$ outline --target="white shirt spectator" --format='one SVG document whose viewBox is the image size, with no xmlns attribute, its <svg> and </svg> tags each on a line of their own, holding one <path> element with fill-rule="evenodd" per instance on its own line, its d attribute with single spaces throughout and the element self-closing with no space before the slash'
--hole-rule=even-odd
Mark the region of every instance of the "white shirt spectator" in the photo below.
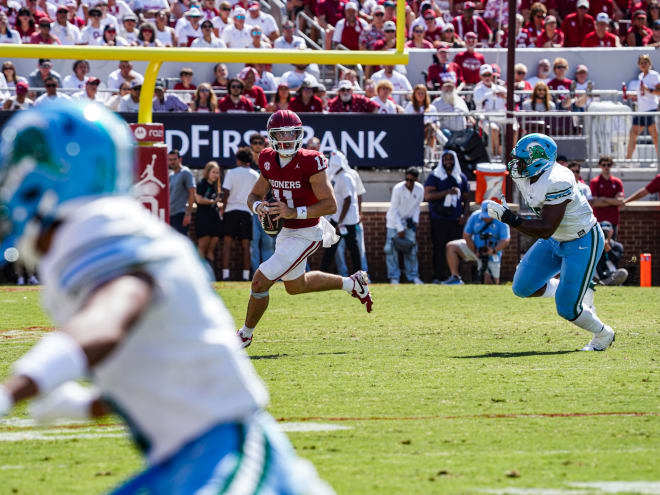
<svg viewBox="0 0 660 495">
<path fill-rule="evenodd" d="M 4 34 L 0 34 L 0 44 L 22 44 L 21 38 L 19 33 L 15 29 L 10 29 L 9 24 L 7 27 L 7 32 Z"/>
<path fill-rule="evenodd" d="M 383 68 L 372 75 L 371 79 L 376 85 L 379 80 L 389 80 L 392 84 L 395 91 L 403 91 L 412 92 L 412 86 L 405 76 L 394 70 L 389 78 Z M 401 104 L 404 99 L 404 95 L 393 95 L 392 97 L 397 104 Z"/>
<path fill-rule="evenodd" d="M 122 96 L 119 103 L 118 110 L 120 112 L 138 112 L 139 108 L 139 102 L 134 102 L 129 94 Z"/>
<path fill-rule="evenodd" d="M 420 26 L 426 29 L 426 22 L 423 17 L 424 16 L 418 16 L 412 23 L 409 29 L 409 33 L 413 31 L 415 27 Z M 436 25 L 438 29 L 442 29 L 445 23 L 443 19 L 440 17 L 436 17 L 435 22 L 436 20 Z"/>
<path fill-rule="evenodd" d="M 411 192 L 406 186 L 406 182 L 402 181 L 393 186 L 390 205 L 386 215 L 386 227 L 389 229 L 394 229 L 398 232 L 403 232 L 406 228 L 406 219 L 412 219 L 415 223 L 419 223 L 420 206 L 424 196 L 424 188 L 422 184 L 416 181 Z"/>
<path fill-rule="evenodd" d="M 117 19 L 123 19 L 124 16 L 129 15 L 135 15 L 133 11 L 129 5 L 123 0 L 115 0 L 115 5 L 112 7 L 109 6 L 109 13 L 113 15 Z"/>
<path fill-rule="evenodd" d="M 527 79 L 527 81 L 532 87 L 533 88 L 539 82 L 543 82 L 546 84 L 552 79 L 550 78 L 540 78 L 537 76 L 533 76 Z"/>
<path fill-rule="evenodd" d="M 250 33 L 252 26 L 245 24 L 242 30 L 238 30 L 233 24 L 223 30 L 222 38 L 228 47 L 233 48 L 247 48 L 252 46 L 252 37 Z"/>
<path fill-rule="evenodd" d="M 293 91 L 297 90 L 302 84 L 303 80 L 308 80 L 312 83 L 312 87 L 318 86 L 318 80 L 312 75 L 306 72 L 301 73 L 294 71 L 286 71 L 280 78 L 280 82 L 286 82 L 289 88 Z"/>
<path fill-rule="evenodd" d="M 76 92 L 71 95 L 71 99 L 75 101 L 83 100 L 84 101 L 91 101 L 86 92 L 84 88 L 83 90 Z M 97 92 L 93 101 L 98 102 L 96 103 L 102 104 L 104 103 L 104 99 L 101 94 Z"/>
<path fill-rule="evenodd" d="M 357 188 L 355 180 L 351 174 L 344 170 L 335 175 L 333 179 L 333 187 L 338 206 L 336 213 L 331 217 L 333 221 L 338 223 L 344 201 L 347 197 L 351 197 L 350 205 L 342 221 L 342 225 L 354 225 L 360 222 L 358 205 Z"/>
<path fill-rule="evenodd" d="M 57 37 L 60 41 L 62 45 L 74 45 L 79 43 L 80 38 L 81 34 L 79 28 L 68 21 L 64 27 L 58 23 L 54 22 L 51 25 L 51 33 Z"/>
<path fill-rule="evenodd" d="M 115 46 L 119 47 L 124 46 L 130 46 L 130 44 L 127 40 L 120 36 L 116 35 L 115 38 Z M 89 43 L 92 45 L 106 46 L 105 42 L 102 38 L 98 38 L 95 43 Z"/>
<path fill-rule="evenodd" d="M 67 95 L 63 93 L 57 93 L 51 97 L 46 93 L 44 93 L 35 100 L 34 105 L 37 106 L 46 102 L 52 102 L 60 100 L 65 101 L 71 101 L 71 98 Z"/>
<path fill-rule="evenodd" d="M 237 210 L 252 213 L 247 206 L 247 198 L 259 177 L 259 173 L 249 167 L 244 167 L 238 166 L 227 171 L 221 188 L 229 191 L 225 213 L 231 211 Z"/>
<path fill-rule="evenodd" d="M 179 45 L 183 44 L 187 45 L 190 38 L 196 39 L 202 37 L 201 23 L 198 23 L 197 29 L 194 28 L 190 22 L 185 19 L 182 19 L 183 22 L 177 22 L 177 28 L 175 31 L 178 39 Z"/>
<path fill-rule="evenodd" d="M 103 37 L 103 27 L 96 28 L 91 25 L 88 25 L 83 28 L 81 32 L 79 44 L 96 45 L 98 39 Z"/>
<path fill-rule="evenodd" d="M 130 32 L 123 28 L 120 28 L 117 33 L 119 37 L 120 36 L 124 39 L 130 44 L 135 43 L 133 42 L 138 42 L 139 30 L 135 29 L 131 32 Z"/>
<path fill-rule="evenodd" d="M 344 17 L 336 23 L 335 28 L 332 39 L 333 43 L 341 43 L 342 36 L 346 21 Z M 365 31 L 369 29 L 369 24 L 365 20 L 361 18 L 357 18 L 357 22 L 358 22 L 360 26 L 359 31 Z M 357 26 L 355 29 L 358 30 Z"/>
<path fill-rule="evenodd" d="M 116 31 L 119 31 L 119 24 L 114 16 L 107 14 L 106 16 L 101 19 L 101 29 L 105 28 L 106 25 L 110 25 L 114 27 Z"/>
<path fill-rule="evenodd" d="M 307 46 L 303 38 L 302 38 L 293 34 L 291 42 L 287 42 L 283 35 L 275 39 L 274 44 L 274 49 L 306 49 Z"/>
<path fill-rule="evenodd" d="M 174 33 L 174 28 L 167 26 L 165 26 L 163 31 L 159 31 L 156 25 L 155 36 L 157 40 L 158 40 L 166 46 L 173 46 L 172 33 Z"/>
<path fill-rule="evenodd" d="M 643 112 L 655 112 L 658 107 L 659 97 L 650 91 L 653 91 L 660 82 L 660 73 L 650 69 L 645 77 L 641 72 L 638 76 L 638 78 L 641 82 L 637 91 L 638 97 L 638 111 Z M 642 83 L 644 88 L 642 93 Z"/>
<path fill-rule="evenodd" d="M 252 26 L 260 27 L 262 31 L 265 35 L 269 37 L 273 32 L 277 30 L 277 25 L 275 19 L 269 14 L 261 12 L 257 18 L 253 18 L 249 13 L 246 17 L 246 23 L 248 23 Z"/>
<path fill-rule="evenodd" d="M 276 91 L 277 87 L 277 82 L 275 78 L 272 73 L 264 70 L 257 81 L 253 84 L 260 87 L 265 91 Z"/>
<path fill-rule="evenodd" d="M 170 6 L 167 0 L 135 0 L 135 10 L 148 11 L 152 10 L 157 11 L 164 9 L 166 10 L 170 10 Z"/>
<path fill-rule="evenodd" d="M 11 94 L 8 90 L 8 85 L 5 77 L 3 73 L 1 71 L 0 74 L 0 101 L 3 101 L 9 98 L 10 98 Z"/>
<path fill-rule="evenodd" d="M 217 16 L 212 19 L 212 22 L 213 26 L 218 32 L 218 36 L 221 38 L 225 29 L 233 24 L 230 17 L 229 19 L 228 17 L 228 21 L 229 22 L 225 23 L 222 18 L 223 17 Z"/>
<path fill-rule="evenodd" d="M 506 99 L 496 95 L 498 93 L 506 93 L 506 88 L 493 83 L 490 88 L 480 82 L 475 86 L 473 96 L 477 111 L 495 111 L 505 109 L 506 103 Z"/>
<path fill-rule="evenodd" d="M 382 101 L 378 96 L 371 97 L 371 101 L 378 103 L 380 106 L 376 113 L 387 114 L 396 114 L 397 112 L 396 104 L 388 98 L 386 101 Z"/>
<path fill-rule="evenodd" d="M 65 77 L 62 82 L 62 88 L 67 89 L 84 89 L 86 80 L 86 78 L 81 81 L 77 78 L 75 74 L 70 74 Z"/>
<path fill-rule="evenodd" d="M 433 105 L 430 105 L 426 108 L 421 107 L 416 111 L 412 102 L 408 102 L 404 109 L 404 114 L 423 114 L 431 112 L 437 112 Z M 431 123 L 438 119 L 434 118 L 436 117 L 426 116 L 424 118 L 424 124 Z"/>
<path fill-rule="evenodd" d="M 437 113 L 454 113 L 459 114 L 453 117 L 438 117 L 437 122 L 440 127 L 452 131 L 456 131 L 465 129 L 467 124 L 466 120 L 466 116 L 469 112 L 467 105 L 463 99 L 459 95 L 455 95 L 454 98 L 453 105 L 449 102 L 445 101 L 442 96 L 433 100 L 432 105 Z"/>
<path fill-rule="evenodd" d="M 109 90 L 117 91 L 121 85 L 125 80 L 121 74 L 121 71 L 118 69 L 111 73 L 108 77 L 108 82 L 107 86 Z M 131 73 L 140 83 L 144 83 L 144 79 L 142 75 L 132 70 Z"/>
<path fill-rule="evenodd" d="M 227 46 L 223 40 L 212 35 L 212 38 L 210 42 L 205 41 L 203 37 L 198 37 L 200 38 L 195 39 L 191 45 L 192 48 L 227 48 Z"/>
</svg>

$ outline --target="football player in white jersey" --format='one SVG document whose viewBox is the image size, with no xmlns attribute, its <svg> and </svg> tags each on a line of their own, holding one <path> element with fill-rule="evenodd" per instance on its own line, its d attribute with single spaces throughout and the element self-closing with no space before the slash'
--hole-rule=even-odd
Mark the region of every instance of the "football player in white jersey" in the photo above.
<svg viewBox="0 0 660 495">
<path fill-rule="evenodd" d="M 300 494 L 333 493 L 317 476 L 311 464 L 296 457 L 284 434 L 264 411 L 268 393 L 239 345 L 229 313 L 211 287 L 209 278 L 192 245 L 150 214 L 128 194 L 134 178 L 134 142 L 126 125 L 110 112 L 94 103 L 65 103 L 17 113 L 2 129 L 0 173 L 0 251 L 4 258 L 38 265 L 44 285 L 43 304 L 60 330 L 49 333 L 13 365 L 13 374 L 0 387 L 0 417 L 10 412 L 16 402 L 38 396 L 31 406 L 32 415 L 40 421 L 62 417 L 87 418 L 113 410 L 124 417 L 147 461 L 147 469 L 116 490 L 115 494 L 141 493 L 179 495 L 209 493 Z M 94 387 L 84 387 L 75 381 L 87 376 Z"/>
<path fill-rule="evenodd" d="M 525 201 L 539 217 L 535 219 L 524 219 L 504 206 L 492 201 L 488 203 L 489 215 L 508 224 L 523 233 L 538 239 L 525 255 L 515 273 L 512 290 L 518 297 L 554 297 L 558 314 L 579 327 L 593 333 L 593 339 L 581 350 L 588 351 L 605 351 L 615 339 L 615 332 L 600 320 L 593 309 L 593 291 L 590 284 L 604 245 L 604 236 L 587 200 L 576 185 L 574 174 L 567 168 L 555 163 L 557 156 L 557 144 L 549 137 L 542 134 L 529 134 L 518 141 L 512 153 L 514 158 L 507 166 L 513 180 Z M 553 277 L 560 273 L 559 280 Z"/>
</svg>

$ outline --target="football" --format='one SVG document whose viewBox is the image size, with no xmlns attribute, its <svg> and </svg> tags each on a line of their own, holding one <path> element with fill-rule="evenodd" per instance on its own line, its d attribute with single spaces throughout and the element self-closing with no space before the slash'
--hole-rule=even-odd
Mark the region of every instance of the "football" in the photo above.
<svg viewBox="0 0 660 495">
<path fill-rule="evenodd" d="M 266 234 L 272 237 L 276 237 L 283 227 L 284 219 L 280 218 L 276 220 L 275 217 L 278 215 L 272 214 L 266 214 L 261 217 L 261 224 L 263 229 Z"/>
</svg>

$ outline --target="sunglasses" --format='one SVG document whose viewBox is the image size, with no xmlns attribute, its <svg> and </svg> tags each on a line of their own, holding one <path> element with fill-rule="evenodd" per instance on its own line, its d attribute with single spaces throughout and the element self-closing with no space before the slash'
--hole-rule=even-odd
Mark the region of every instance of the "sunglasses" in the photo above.
<svg viewBox="0 0 660 495">
<path fill-rule="evenodd" d="M 381 17 L 379 16 L 384 16 L 384 13 L 382 13 L 378 12 L 380 13 L 375 13 L 372 15 L 376 16 Z"/>
<path fill-rule="evenodd" d="M 54 84 L 50 83 L 45 85 L 46 88 L 56 88 L 57 86 L 57 84 Z"/>
<path fill-rule="evenodd" d="M 231 84 L 230 89 L 241 89 L 243 88 L 239 85 L 232 85 Z"/>
<path fill-rule="evenodd" d="M 338 90 L 340 92 L 348 92 L 352 90 L 347 88 L 343 88 Z"/>
<path fill-rule="evenodd" d="M 265 143 L 265 141 L 256 140 L 249 143 L 252 145 L 264 145 Z"/>
<path fill-rule="evenodd" d="M 557 69 L 565 69 L 569 68 L 565 65 L 558 65 L 553 68 Z"/>
<path fill-rule="evenodd" d="M 415 182 L 415 179 L 410 178 L 406 178 L 405 181 L 406 182 Z"/>
<path fill-rule="evenodd" d="M 608 168 L 612 167 L 612 163 L 602 163 L 598 165 L 603 168 Z"/>
<path fill-rule="evenodd" d="M 482 74 L 482 77 L 491 77 L 494 75 L 492 74 Z"/>
<path fill-rule="evenodd" d="M 200 88 L 199 91 L 201 93 L 208 93 L 210 92 L 209 89 L 204 88 Z"/>
<path fill-rule="evenodd" d="M 543 14 L 538 14 L 534 17 L 543 19 L 547 16 Z"/>
<path fill-rule="evenodd" d="M 516 71 L 516 74 L 521 75 L 526 75 L 526 72 L 524 71 Z"/>
<path fill-rule="evenodd" d="M 241 15 L 240 15 L 233 17 L 237 20 L 245 20 L 245 16 Z"/>
<path fill-rule="evenodd" d="M 251 32 L 252 36 L 261 36 L 261 31 L 253 31 Z"/>
<path fill-rule="evenodd" d="M 425 32 L 422 30 L 418 30 L 416 29 L 412 31 L 416 34 L 422 34 Z"/>
<path fill-rule="evenodd" d="M 202 27 L 201 25 L 202 29 L 212 29 L 212 25 L 202 25 Z"/>
<path fill-rule="evenodd" d="M 231 8 L 225 7 L 221 7 L 220 10 L 223 11 L 231 11 Z"/>
<path fill-rule="evenodd" d="M 101 14 L 97 13 L 94 13 L 89 15 L 92 17 L 101 17 Z"/>
</svg>

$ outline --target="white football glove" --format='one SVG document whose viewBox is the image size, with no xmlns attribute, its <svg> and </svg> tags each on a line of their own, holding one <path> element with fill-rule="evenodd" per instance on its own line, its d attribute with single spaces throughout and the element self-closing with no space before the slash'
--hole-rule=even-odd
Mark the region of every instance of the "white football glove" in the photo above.
<svg viewBox="0 0 660 495">
<path fill-rule="evenodd" d="M 99 394 L 96 389 L 82 386 L 75 382 L 66 382 L 55 389 L 47 395 L 33 401 L 29 406 L 29 414 L 39 423 L 51 423 L 61 418 L 76 419 L 91 419 L 91 403 L 98 398 Z"/>
<path fill-rule="evenodd" d="M 506 211 L 506 208 L 500 204 L 489 199 L 487 204 L 488 214 L 490 217 L 501 221 L 505 211 Z"/>
</svg>

